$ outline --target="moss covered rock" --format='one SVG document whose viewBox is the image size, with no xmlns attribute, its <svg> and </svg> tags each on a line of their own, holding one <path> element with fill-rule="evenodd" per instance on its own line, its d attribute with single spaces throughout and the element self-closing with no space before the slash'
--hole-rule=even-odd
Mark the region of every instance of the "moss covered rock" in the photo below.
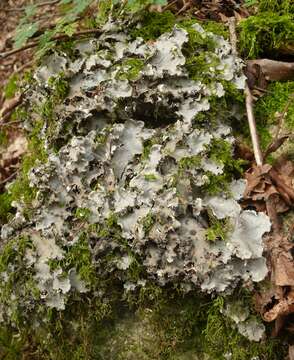
<svg viewBox="0 0 294 360">
<path fill-rule="evenodd" d="M 243 63 L 232 52 L 230 44 L 222 37 L 206 31 L 199 24 L 190 22 L 173 26 L 153 41 L 146 41 L 137 33 L 110 23 L 106 24 L 101 37 L 76 43 L 69 56 L 61 52 L 49 55 L 36 71 L 26 97 L 28 116 L 26 127 L 37 133 L 37 151 L 30 168 L 25 170 L 23 194 L 32 189 L 29 203 L 21 193 L 12 204 L 16 209 L 15 217 L 2 227 L 0 293 L 4 351 L 31 352 L 36 358 L 49 359 L 254 359 L 278 359 L 274 343 L 265 340 L 265 326 L 253 314 L 251 305 L 242 290 L 264 279 L 268 271 L 263 253 L 262 235 L 270 230 L 270 221 L 265 215 L 241 209 L 239 203 L 245 184 L 239 179 L 243 163 L 234 157 L 234 140 L 229 122 L 239 116 L 238 98 L 232 97 L 244 88 Z M 8 332 L 19 334 L 19 342 L 7 341 Z M 239 305 L 244 310 L 242 314 L 235 314 Z M 237 304 L 235 298 L 245 296 Z"/>
</svg>

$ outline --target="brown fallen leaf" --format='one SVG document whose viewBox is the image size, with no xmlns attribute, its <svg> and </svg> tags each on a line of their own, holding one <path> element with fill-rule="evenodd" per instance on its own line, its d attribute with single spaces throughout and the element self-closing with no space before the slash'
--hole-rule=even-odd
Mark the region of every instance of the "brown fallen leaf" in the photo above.
<svg viewBox="0 0 294 360">
<path fill-rule="evenodd" d="M 274 255 L 277 257 L 274 259 L 275 265 L 274 263 L 275 271 L 275 281 L 276 285 L 283 286 L 290 286 L 288 285 L 294 286 L 294 263 L 293 258 L 290 252 L 288 251 L 282 251 L 279 253 Z"/>
</svg>

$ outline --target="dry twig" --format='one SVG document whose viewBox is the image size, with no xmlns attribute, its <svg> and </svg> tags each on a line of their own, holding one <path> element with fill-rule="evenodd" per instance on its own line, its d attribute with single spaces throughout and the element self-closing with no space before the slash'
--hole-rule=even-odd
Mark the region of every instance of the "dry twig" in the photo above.
<svg viewBox="0 0 294 360">
<path fill-rule="evenodd" d="M 248 121 L 250 132 L 255 160 L 257 165 L 260 166 L 262 165 L 262 155 L 259 142 L 254 115 L 253 108 L 253 97 L 246 81 L 245 89 L 246 103 L 246 108 Z M 230 17 L 228 21 L 229 25 L 230 39 L 234 55 L 237 55 L 237 46 L 236 25 L 236 21 L 235 17 Z"/>
<path fill-rule="evenodd" d="M 87 29 L 89 30 L 85 30 L 79 31 L 72 35 L 71 37 L 65 34 L 57 35 L 52 37 L 52 41 L 60 40 L 64 40 L 72 38 L 86 35 L 91 34 L 101 34 L 101 29 Z M 38 46 L 39 42 L 37 40 L 35 41 L 30 43 L 20 48 L 11 50 L 3 53 L 0 53 L 0 58 L 5 58 L 12 55 L 23 51 Z"/>
</svg>

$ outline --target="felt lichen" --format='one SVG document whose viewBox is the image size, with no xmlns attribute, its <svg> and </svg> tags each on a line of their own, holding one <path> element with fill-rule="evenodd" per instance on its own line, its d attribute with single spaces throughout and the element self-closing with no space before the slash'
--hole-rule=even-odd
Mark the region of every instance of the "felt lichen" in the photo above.
<svg viewBox="0 0 294 360">
<path fill-rule="evenodd" d="M 216 305 L 211 303 L 210 294 L 225 296 L 240 287 L 263 280 L 267 273 L 261 237 L 271 229 L 269 219 L 263 214 L 241 209 L 239 202 L 246 183 L 236 178 L 241 170 L 239 160 L 234 158 L 234 139 L 226 111 L 233 117 L 234 99 L 227 103 L 223 115 L 215 105 L 225 97 L 226 83 L 231 83 L 236 91 L 244 89 L 243 63 L 232 52 L 230 44 L 222 37 L 206 31 L 196 23 L 188 29 L 175 25 L 151 42 L 128 34 L 128 29 L 118 30 L 110 22 L 98 39 L 84 40 L 75 45 L 75 59 L 60 53 L 47 56 L 37 70 L 25 101 L 33 113 L 24 123 L 28 129 L 39 121 L 31 140 L 30 161 L 23 163 L 23 181 L 32 195 L 24 202 L 25 189 L 13 204 L 16 215 L 2 227 L 1 236 L 7 246 L 14 246 L 16 239 L 28 239 L 20 252 L 22 258 L 4 255 L 5 263 L 16 276 L 23 270 L 27 277 L 14 279 L 20 290 L 30 284 L 30 291 L 23 291 L 23 298 L 16 294 L 15 302 L 4 301 L 5 325 L 14 325 L 13 311 L 16 302 L 20 307 L 20 313 L 31 334 L 49 332 L 49 336 L 35 347 L 49 353 L 48 358 L 63 358 L 62 351 L 77 357 L 99 358 L 107 348 L 113 359 L 132 359 L 135 355 L 148 359 L 171 359 L 175 351 L 181 357 L 190 346 L 201 354 L 211 354 L 212 359 L 219 359 L 219 352 L 211 338 L 211 316 L 218 316 L 219 329 L 227 329 L 226 314 L 216 313 Z M 128 323 L 115 315 L 127 310 L 144 310 L 142 334 L 148 329 L 158 335 L 157 348 L 146 350 L 131 334 L 118 351 L 116 337 Z M 232 323 L 235 344 L 246 354 L 252 354 L 245 349 L 248 343 L 238 332 L 249 335 L 252 323 L 235 328 Z M 207 71 L 192 73 L 189 66 L 205 60 L 210 64 Z M 243 359 L 226 343 L 220 348 L 233 353 L 235 359 Z M 154 308 L 154 316 L 146 314 L 147 304 Z M 62 350 L 55 347 L 55 337 L 63 343 Z M 208 298 L 211 309 L 200 310 Z M 89 337 L 90 347 L 84 344 L 90 331 L 96 332 Z M 191 60 L 189 50 L 193 50 L 198 57 Z M 174 305 L 182 313 L 175 317 Z M 110 329 L 107 336 L 102 332 L 103 327 Z M 165 321 L 160 328 L 159 317 Z M 65 342 L 65 334 L 72 334 Z M 212 185 L 215 191 L 207 190 Z"/>
</svg>

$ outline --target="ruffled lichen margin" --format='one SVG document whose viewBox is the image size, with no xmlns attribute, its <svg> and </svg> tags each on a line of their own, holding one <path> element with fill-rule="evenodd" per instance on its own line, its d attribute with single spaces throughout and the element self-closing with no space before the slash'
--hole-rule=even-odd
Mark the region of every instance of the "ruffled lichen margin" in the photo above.
<svg viewBox="0 0 294 360">
<path fill-rule="evenodd" d="M 142 38 L 142 25 L 127 27 L 107 22 L 100 38 L 77 42 L 68 54 L 60 51 L 47 56 L 34 74 L 26 90 L 24 110 L 25 126 L 31 135 L 30 166 L 24 166 L 21 177 L 11 186 L 10 193 L 16 213 L 1 229 L 0 288 L 3 351 L 16 358 L 26 351 L 34 358 L 53 359 L 281 359 L 281 350 L 275 342 L 267 339 L 265 327 L 251 308 L 250 292 L 267 274 L 262 241 L 263 235 L 270 230 L 270 220 L 263 214 L 241 209 L 239 203 L 245 184 L 240 178 L 243 162 L 234 157 L 234 138 L 230 124 L 241 118 L 243 112 L 240 102 L 244 85 L 243 62 L 232 54 L 231 46 L 223 37 L 204 30 L 198 23 L 184 22 L 172 26 L 156 39 Z"/>
</svg>

